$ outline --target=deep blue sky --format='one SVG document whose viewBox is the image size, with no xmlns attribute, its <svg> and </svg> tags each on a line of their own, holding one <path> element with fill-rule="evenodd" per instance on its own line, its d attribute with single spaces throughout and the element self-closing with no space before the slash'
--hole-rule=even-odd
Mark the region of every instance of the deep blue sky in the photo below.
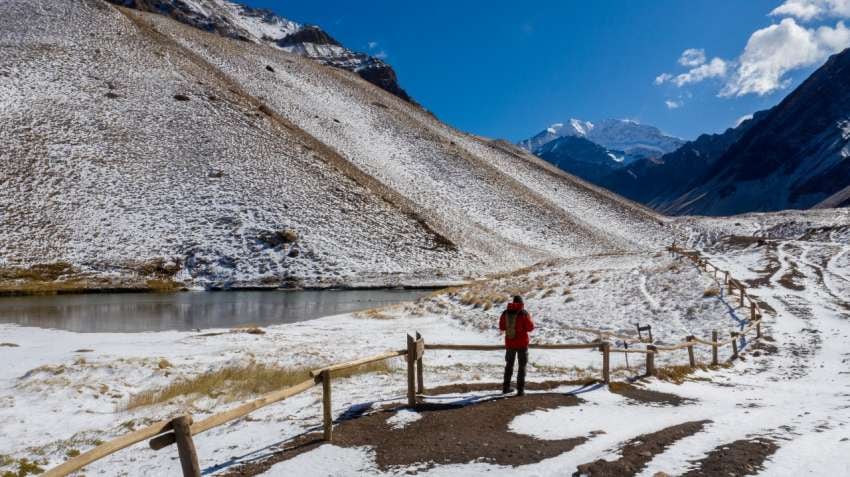
<svg viewBox="0 0 850 477">
<path fill-rule="evenodd" d="M 738 117 L 775 105 L 791 90 L 786 88 L 770 95 L 718 98 L 722 80 L 710 80 L 680 88 L 670 84 L 654 85 L 655 77 L 664 72 L 679 74 L 686 70 L 676 62 L 685 48 L 703 48 L 709 57 L 738 58 L 753 31 L 779 21 L 767 15 L 781 0 L 723 0 L 557 1 L 544 2 L 433 0 L 425 2 L 336 0 L 287 2 L 268 0 L 246 0 L 252 6 L 271 8 L 290 20 L 319 25 L 350 49 L 387 54 L 386 60 L 396 69 L 402 86 L 421 104 L 455 127 L 481 135 L 518 140 L 534 134 L 549 124 L 573 117 L 582 119 L 629 118 L 660 127 L 664 131 L 690 140 L 703 132 L 718 132 L 733 125 Z M 814 68 L 793 72 L 791 87 L 798 85 Z M 664 100 L 682 101 L 680 108 L 668 109 Z"/>
</svg>

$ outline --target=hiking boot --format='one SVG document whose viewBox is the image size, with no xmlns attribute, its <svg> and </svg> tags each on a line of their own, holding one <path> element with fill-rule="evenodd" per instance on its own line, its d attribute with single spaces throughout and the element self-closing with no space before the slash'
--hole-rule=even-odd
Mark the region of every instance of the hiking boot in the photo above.
<svg viewBox="0 0 850 477">
<path fill-rule="evenodd" d="M 513 392 L 515 390 L 511 388 L 503 388 L 502 393 L 503 394 L 509 394 Z"/>
<path fill-rule="evenodd" d="M 521 389 L 517 391 L 516 396 L 524 396 L 524 390 Z"/>
</svg>

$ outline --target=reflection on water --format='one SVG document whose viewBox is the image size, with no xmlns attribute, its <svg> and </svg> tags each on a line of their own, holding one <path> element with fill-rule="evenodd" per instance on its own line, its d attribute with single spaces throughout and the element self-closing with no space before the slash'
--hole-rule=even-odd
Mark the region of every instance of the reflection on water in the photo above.
<svg viewBox="0 0 850 477">
<path fill-rule="evenodd" d="M 428 290 L 306 290 L 302 291 L 256 291 L 192 292 L 165 294 L 98 294 L 0 298 L 0 323 L 15 323 L 25 326 L 60 329 L 78 332 L 132 332 L 221 328 L 252 324 L 261 326 L 302 321 L 412 300 L 427 294 Z"/>
</svg>

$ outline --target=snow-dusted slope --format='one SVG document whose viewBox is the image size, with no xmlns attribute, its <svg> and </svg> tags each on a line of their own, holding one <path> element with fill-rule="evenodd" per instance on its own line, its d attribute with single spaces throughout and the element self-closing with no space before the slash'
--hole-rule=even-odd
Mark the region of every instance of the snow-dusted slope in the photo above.
<svg viewBox="0 0 850 477">
<path fill-rule="evenodd" d="M 410 97 L 399 85 L 395 71 L 386 63 L 379 58 L 351 50 L 342 45 L 317 26 L 299 24 L 278 15 L 271 10 L 254 8 L 228 0 L 106 0 L 114 4 L 165 15 L 183 23 L 228 37 L 246 41 L 265 44 L 304 56 L 324 64 L 354 72 L 370 82 L 410 102 Z"/>
<path fill-rule="evenodd" d="M 578 180 L 516 148 L 459 133 L 420 109 L 370 85 L 357 76 L 260 43 L 240 41 L 192 28 L 162 16 L 114 7 L 104 1 L 66 2 L 13 0 L 0 4 L 0 41 L 7 46 L 0 56 L 0 71 L 8 72 L 0 86 L 0 138 L 4 145 L 0 167 L 0 254 L 4 287 L 58 277 L 70 287 L 152 286 L 171 281 L 189 285 L 234 286 L 324 285 L 442 281 L 525 265 L 545 258 L 653 248 L 670 241 L 669 231 L 652 212 Z"/>
</svg>

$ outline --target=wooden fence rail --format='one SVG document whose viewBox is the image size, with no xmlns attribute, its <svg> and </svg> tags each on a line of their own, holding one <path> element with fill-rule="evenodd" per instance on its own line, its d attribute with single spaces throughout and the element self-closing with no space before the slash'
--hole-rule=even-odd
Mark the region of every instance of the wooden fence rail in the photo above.
<svg viewBox="0 0 850 477">
<path fill-rule="evenodd" d="M 406 349 L 386 352 L 313 370 L 309 373 L 311 378 L 293 386 L 270 392 L 227 411 L 213 415 L 197 422 L 188 415 L 180 415 L 172 419 L 160 421 L 102 444 L 41 474 L 47 477 L 63 477 L 130 446 L 148 440 L 151 448 L 157 451 L 177 443 L 183 477 L 200 477 L 200 468 L 192 437 L 211 429 L 244 417 L 253 412 L 309 390 L 318 385 L 322 385 L 323 433 L 325 440 L 332 441 L 332 380 L 335 372 L 405 355 L 407 364 L 407 400 L 409 406 L 415 406 L 424 389 L 423 354 L 428 350 L 503 351 L 503 345 L 448 344 L 427 344 L 418 332 L 415 338 L 408 335 Z M 718 348 L 733 345 L 732 360 L 738 356 L 738 339 L 754 331 L 756 339 L 760 338 L 762 313 L 756 301 L 747 294 L 743 283 L 732 278 L 728 271 L 722 270 L 700 257 L 699 253 L 678 248 L 673 244 L 668 251 L 688 258 L 706 272 L 722 273 L 730 297 L 735 290 L 739 290 L 741 307 L 748 300 L 751 310 L 749 324 L 741 331 L 732 331 L 730 339 L 719 341 L 717 331 L 713 331 L 711 341 L 688 335 L 683 343 L 667 346 L 654 345 L 644 340 L 615 334 L 607 331 L 581 328 L 571 328 L 576 330 L 596 334 L 599 339 L 590 343 L 534 344 L 528 346 L 533 349 L 566 350 L 596 349 L 602 352 L 602 383 L 610 383 L 610 353 L 643 354 L 646 358 L 646 376 L 656 375 L 655 356 L 661 352 L 670 352 L 687 349 L 690 367 L 695 367 L 694 345 L 706 345 L 712 348 L 712 364 L 718 364 Z M 619 349 L 612 347 L 610 342 L 603 340 L 607 337 L 620 339 L 625 343 L 646 343 L 646 348 Z"/>
<path fill-rule="evenodd" d="M 148 440 L 152 450 L 160 450 L 173 444 L 177 444 L 181 467 L 184 477 L 200 477 L 200 469 L 192 436 L 241 418 L 260 409 L 304 392 L 321 383 L 323 391 L 323 422 L 324 436 L 326 440 L 332 440 L 331 383 L 333 372 L 352 368 L 395 357 L 407 355 L 408 351 L 391 351 L 368 357 L 337 364 L 311 371 L 311 378 L 293 386 L 265 394 L 258 398 L 221 413 L 216 414 L 200 421 L 194 423 L 191 416 L 181 415 L 169 420 L 163 420 L 100 445 L 41 474 L 46 477 L 63 477 L 79 470 L 90 464 L 135 444 Z"/>
</svg>

